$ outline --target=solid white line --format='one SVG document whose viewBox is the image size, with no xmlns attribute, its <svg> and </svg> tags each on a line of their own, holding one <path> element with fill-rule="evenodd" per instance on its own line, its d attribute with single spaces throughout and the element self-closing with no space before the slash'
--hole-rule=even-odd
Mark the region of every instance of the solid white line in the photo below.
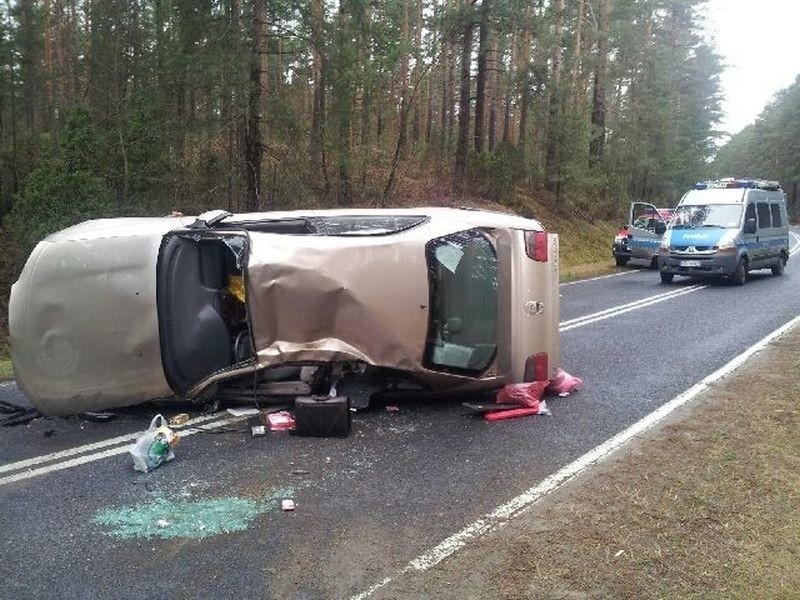
<svg viewBox="0 0 800 600">
<path fill-rule="evenodd" d="M 112 448 L 96 453 L 78 457 L 73 459 L 56 463 L 35 469 L 18 473 L 0 478 L 0 486 L 66 469 L 88 463 L 100 460 L 108 457 L 128 452 L 130 446 L 127 444 Z M 183 438 L 199 433 L 210 430 L 244 420 L 247 417 L 231 417 L 231 418 L 220 420 L 201 428 L 192 428 L 178 432 L 182 439 Z"/>
<path fill-rule="evenodd" d="M 792 256 L 800 251 L 800 236 L 791 231 L 790 234 L 793 238 L 796 243 L 790 248 L 789 255 Z"/>
<path fill-rule="evenodd" d="M 631 274 L 643 270 L 641 269 L 634 269 L 626 271 L 588 278 L 569 282 L 561 283 L 560 287 L 579 284 L 594 281 L 615 277 Z"/>
<path fill-rule="evenodd" d="M 40 464 L 53 461 L 102 448 L 132 441 L 136 439 L 143 432 L 139 431 L 134 433 L 124 435 L 52 453 L 18 461 L 11 463 L 0 465 L 0 473 L 18 470 Z M 188 421 L 176 430 L 180 435 L 183 435 L 181 428 L 197 425 L 213 420 L 221 416 L 226 413 L 220 412 L 207 415 L 203 415 L 195 418 Z"/>
<path fill-rule="evenodd" d="M 768 344 L 800 323 L 800 315 L 771 333 L 699 382 L 635 423 L 543 480 L 520 495 L 503 504 L 409 563 L 393 577 L 387 577 L 358 595 L 353 596 L 353 600 L 363 600 L 404 574 L 414 571 L 423 571 L 431 568 L 466 545 L 469 541 L 505 525 L 511 520 L 535 504 L 548 494 L 561 487 L 590 467 L 602 460 L 637 436 L 643 433 L 704 391 L 712 384 L 736 370 L 755 354 L 765 348 Z"/>
<path fill-rule="evenodd" d="M 626 308 L 635 306 L 639 304 L 643 304 L 658 298 L 666 298 L 674 295 L 678 295 L 684 290 L 700 287 L 696 284 L 688 287 L 673 289 L 667 292 L 662 293 L 647 297 L 624 304 L 616 306 L 593 313 L 561 322 L 558 326 L 563 327 L 578 322 L 606 314 L 613 313 Z"/>
<path fill-rule="evenodd" d="M 617 316 L 642 308 L 646 307 L 687 294 L 706 288 L 706 285 L 688 287 L 668 296 L 656 297 L 648 302 L 638 304 L 609 313 L 605 314 L 598 313 L 599 316 L 593 317 L 590 315 L 576 322 L 566 325 L 559 326 L 559 332 L 563 332 L 586 325 Z"/>
</svg>

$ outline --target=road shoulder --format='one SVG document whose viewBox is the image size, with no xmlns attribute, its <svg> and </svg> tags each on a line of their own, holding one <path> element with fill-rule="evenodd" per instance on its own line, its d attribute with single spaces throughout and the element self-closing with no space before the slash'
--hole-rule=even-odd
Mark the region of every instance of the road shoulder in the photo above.
<svg viewBox="0 0 800 600">
<path fill-rule="evenodd" d="M 790 597 L 800 590 L 800 472 L 800 408 L 800 329 L 794 329 L 751 358 L 745 366 L 718 382 L 659 425 L 535 505 L 501 529 L 471 542 L 465 549 L 427 571 L 406 573 L 373 596 L 379 598 L 520 598 L 681 597 L 700 594 L 704 597 Z"/>
</svg>

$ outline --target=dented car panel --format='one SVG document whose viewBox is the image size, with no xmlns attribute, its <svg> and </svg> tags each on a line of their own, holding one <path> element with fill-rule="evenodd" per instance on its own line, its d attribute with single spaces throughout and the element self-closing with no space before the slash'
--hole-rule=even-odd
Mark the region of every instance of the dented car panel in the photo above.
<svg viewBox="0 0 800 600">
<path fill-rule="evenodd" d="M 354 383 L 372 393 L 391 390 L 467 391 L 494 388 L 507 383 L 554 376 L 559 363 L 558 239 L 533 220 L 494 212 L 437 208 L 296 211 L 234 215 L 218 212 L 211 218 L 124 219 L 89 222 L 47 238 L 37 247 L 12 291 L 10 311 L 12 355 L 21 386 L 42 413 L 67 414 L 173 396 L 192 399 L 217 386 L 253 385 L 266 394 L 281 387 L 306 387 L 319 394 Z"/>
</svg>

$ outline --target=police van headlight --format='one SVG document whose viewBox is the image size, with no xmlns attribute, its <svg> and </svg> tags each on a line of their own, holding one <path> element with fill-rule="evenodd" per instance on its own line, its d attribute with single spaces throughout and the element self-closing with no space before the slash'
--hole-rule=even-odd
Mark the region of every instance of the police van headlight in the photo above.
<svg viewBox="0 0 800 600">
<path fill-rule="evenodd" d="M 720 254 L 732 254 L 736 253 L 736 231 L 732 231 L 724 234 L 720 239 L 717 248 L 717 252 Z"/>
</svg>

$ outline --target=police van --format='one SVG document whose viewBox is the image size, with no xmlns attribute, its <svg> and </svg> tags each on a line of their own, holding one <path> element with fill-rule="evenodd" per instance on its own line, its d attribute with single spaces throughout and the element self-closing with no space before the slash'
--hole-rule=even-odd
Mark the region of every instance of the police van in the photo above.
<svg viewBox="0 0 800 600">
<path fill-rule="evenodd" d="M 738 286 L 746 283 L 748 271 L 770 268 L 774 276 L 781 275 L 789 257 L 789 231 L 785 195 L 776 181 L 724 179 L 698 183 L 682 197 L 661 240 L 658 259 L 661 282 L 671 283 L 675 275 L 694 277 L 730 277 Z"/>
</svg>

